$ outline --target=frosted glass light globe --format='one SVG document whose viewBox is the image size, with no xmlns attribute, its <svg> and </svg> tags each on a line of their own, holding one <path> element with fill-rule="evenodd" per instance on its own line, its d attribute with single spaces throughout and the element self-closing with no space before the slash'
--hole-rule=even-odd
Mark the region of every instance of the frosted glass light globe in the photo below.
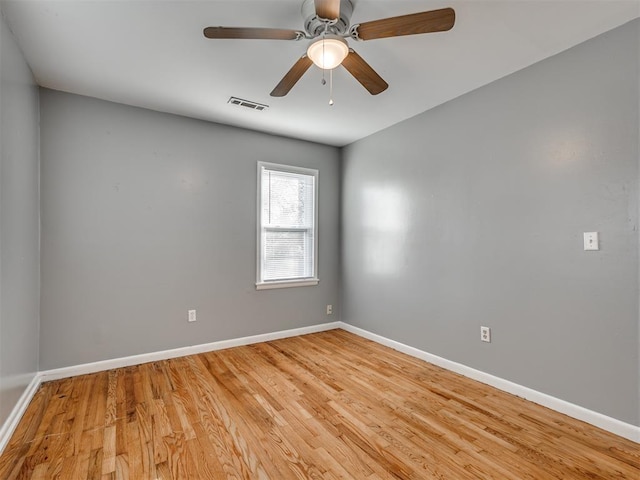
<svg viewBox="0 0 640 480">
<path fill-rule="evenodd" d="M 336 36 L 326 36 L 314 41 L 308 48 L 307 55 L 313 62 L 317 66 L 322 69 L 328 70 L 338 67 L 349 53 L 349 48 L 345 40 Z"/>
</svg>

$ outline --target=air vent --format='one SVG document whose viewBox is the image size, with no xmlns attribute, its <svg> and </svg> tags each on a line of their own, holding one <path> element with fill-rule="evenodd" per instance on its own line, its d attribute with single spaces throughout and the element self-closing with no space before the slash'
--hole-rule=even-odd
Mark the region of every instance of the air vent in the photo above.
<svg viewBox="0 0 640 480">
<path fill-rule="evenodd" d="M 266 110 L 270 106 L 255 102 L 234 97 L 229 97 L 228 103 L 239 106 L 249 108 L 255 110 L 261 111 Z"/>
</svg>

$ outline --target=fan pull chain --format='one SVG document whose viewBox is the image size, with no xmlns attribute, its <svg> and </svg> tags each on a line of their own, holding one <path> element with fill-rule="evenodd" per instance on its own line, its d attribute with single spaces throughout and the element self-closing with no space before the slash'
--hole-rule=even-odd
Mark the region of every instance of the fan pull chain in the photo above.
<svg viewBox="0 0 640 480">
<path fill-rule="evenodd" d="M 325 72 L 324 64 L 325 54 L 325 46 L 324 39 L 327 35 L 329 24 L 334 24 L 337 22 L 337 18 L 335 21 L 325 23 L 325 29 L 323 34 L 322 45 L 322 56 L 323 60 L 322 77 L 321 83 L 323 86 L 326 85 Z M 329 73 L 329 105 L 333 106 L 334 103 L 333 98 L 333 69 L 331 69 Z"/>
<path fill-rule="evenodd" d="M 325 70 L 326 69 L 322 68 L 322 78 L 321 83 L 323 86 L 326 85 L 325 74 Z M 322 46 L 323 50 L 323 54 L 322 55 L 324 60 L 325 56 L 325 49 L 324 38 L 323 40 Z M 327 25 L 325 25 L 325 30 L 324 35 L 326 35 L 327 27 Z"/>
<path fill-rule="evenodd" d="M 331 69 L 330 72 L 330 78 L 329 82 L 330 86 L 329 91 L 330 95 L 329 96 L 329 105 L 332 106 L 333 106 L 334 103 L 333 98 L 333 69 Z"/>
</svg>

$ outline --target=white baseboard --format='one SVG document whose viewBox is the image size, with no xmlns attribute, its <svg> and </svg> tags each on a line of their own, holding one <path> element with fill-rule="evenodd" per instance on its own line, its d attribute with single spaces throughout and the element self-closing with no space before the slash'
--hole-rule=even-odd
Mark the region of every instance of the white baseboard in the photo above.
<svg viewBox="0 0 640 480">
<path fill-rule="evenodd" d="M 40 385 L 44 382 L 123 367 L 195 354 L 286 338 L 340 328 L 341 322 L 332 322 L 317 325 L 221 341 L 125 357 L 43 371 L 36 373 L 31 382 L 25 390 L 5 422 L 0 427 L 0 455 L 6 446 L 19 422 Z"/>
<path fill-rule="evenodd" d="M 302 335 L 340 328 L 342 322 L 327 323 L 275 332 L 190 346 L 167 350 L 112 359 L 88 363 L 79 365 L 48 370 L 39 372 L 44 381 L 49 381 L 124 367 L 196 354 L 235 347 Z"/>
<path fill-rule="evenodd" d="M 588 423 L 630 440 L 640 443 L 640 427 L 632 425 L 571 403 L 534 390 L 495 376 L 400 343 L 343 322 L 339 321 L 311 326 L 179 348 L 107 360 L 43 371 L 36 373 L 5 422 L 0 427 L 0 455 L 4 449 L 32 399 L 42 382 L 156 361 L 280 339 L 340 328 L 401 352 L 426 361 L 502 390 L 508 392 Z"/>
<path fill-rule="evenodd" d="M 38 389 L 42 382 L 41 377 L 39 373 L 35 373 L 32 379 L 25 389 L 6 420 L 0 427 L 0 455 L 8 443 L 14 431 Z"/>
<path fill-rule="evenodd" d="M 518 384 L 464 365 L 426 352 L 418 349 L 370 332 L 340 321 L 340 328 L 393 349 L 428 362 L 515 395 L 595 426 L 640 444 L 640 427 L 616 419 Z"/>
</svg>

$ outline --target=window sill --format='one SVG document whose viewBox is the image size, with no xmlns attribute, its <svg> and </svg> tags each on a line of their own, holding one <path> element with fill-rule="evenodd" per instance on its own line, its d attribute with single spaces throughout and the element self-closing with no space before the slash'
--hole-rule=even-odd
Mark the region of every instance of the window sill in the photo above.
<svg viewBox="0 0 640 480">
<path fill-rule="evenodd" d="M 308 286 L 314 286 L 319 283 L 319 279 L 305 279 L 303 280 L 277 281 L 260 283 L 256 283 L 256 289 L 261 290 L 283 288 L 288 288 Z"/>
</svg>

